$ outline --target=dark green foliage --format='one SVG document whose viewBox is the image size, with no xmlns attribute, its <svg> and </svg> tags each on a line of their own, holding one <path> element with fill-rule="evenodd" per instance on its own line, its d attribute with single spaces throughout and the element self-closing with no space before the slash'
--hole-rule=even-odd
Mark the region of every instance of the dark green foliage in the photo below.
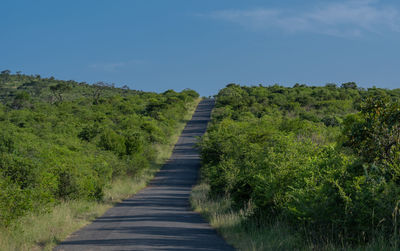
<svg viewBox="0 0 400 251">
<path fill-rule="evenodd" d="M 350 89 L 356 89 L 357 87 L 356 83 L 352 82 L 347 82 L 349 83 L 343 83 L 341 86 L 341 88 Z"/>
<path fill-rule="evenodd" d="M 172 91 L 163 94 L 149 93 L 125 89 L 120 89 L 104 84 L 89 85 L 72 81 L 60 81 L 53 78 L 43 79 L 38 76 L 14 75 L 4 71 L 0 77 L 4 83 L 0 91 L 0 134 L 0 224 L 6 225 L 30 211 L 37 212 L 46 210 L 59 201 L 71 199 L 102 200 L 104 189 L 116 176 L 136 175 L 141 171 L 149 167 L 156 155 L 156 144 L 166 143 L 198 94 L 191 90 L 185 90 L 179 93 Z"/>
<path fill-rule="evenodd" d="M 254 217 L 277 217 L 284 219 L 314 242 L 337 241 L 343 243 L 353 243 L 369 241 L 376 237 L 396 238 L 400 224 L 396 217 L 399 212 L 400 190 L 400 110 L 398 90 L 388 90 L 372 88 L 368 90 L 358 89 L 356 83 L 344 83 L 341 89 L 332 84 L 321 87 L 308 87 L 304 85 L 295 85 L 292 89 L 276 85 L 267 87 L 242 87 L 232 83 L 219 92 L 215 109 L 213 113 L 213 122 L 209 127 L 201 143 L 204 175 L 211 186 L 211 195 L 228 194 L 237 208 L 241 208 L 251 204 L 254 209 Z"/>
<path fill-rule="evenodd" d="M 126 153 L 125 142 L 125 138 L 114 131 L 111 129 L 107 128 L 101 133 L 100 137 L 99 146 L 106 150 L 112 151 L 116 154 L 120 156 L 124 155 Z"/>
<path fill-rule="evenodd" d="M 29 104 L 30 99 L 30 95 L 26 92 L 24 91 L 20 91 L 22 92 L 17 93 L 12 104 L 12 107 L 15 109 L 21 109 L 28 106 Z"/>
<path fill-rule="evenodd" d="M 347 138 L 345 144 L 351 147 L 356 152 L 363 157 L 364 160 L 369 163 L 376 163 L 393 164 L 400 163 L 399 153 L 400 149 L 400 104 L 397 102 L 391 102 L 390 98 L 372 97 L 368 97 L 361 107 L 361 112 L 357 117 L 353 116 L 349 117 L 346 121 L 345 134 Z"/>
<path fill-rule="evenodd" d="M 92 123 L 94 124 L 90 124 L 84 127 L 80 133 L 79 131 L 78 137 L 82 139 L 83 140 L 90 141 L 98 135 L 101 131 L 101 130 L 98 123 Z"/>
</svg>

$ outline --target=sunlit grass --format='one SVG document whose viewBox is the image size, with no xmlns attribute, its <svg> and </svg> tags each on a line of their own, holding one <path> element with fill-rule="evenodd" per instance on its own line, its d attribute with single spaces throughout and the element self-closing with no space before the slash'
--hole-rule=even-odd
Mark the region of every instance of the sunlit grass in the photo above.
<svg viewBox="0 0 400 251">
<path fill-rule="evenodd" d="M 48 213 L 40 214 L 29 214 L 15 221 L 7 228 L 0 227 L 0 251 L 11 251 L 50 250 L 70 234 L 88 224 L 97 217 L 103 214 L 116 203 L 131 196 L 144 188 L 171 155 L 173 148 L 186 124 L 191 118 L 196 107 L 200 100 L 198 98 L 192 105 L 184 119 L 176 129 L 168 144 L 156 146 L 157 153 L 157 157 L 155 161 L 148 170 L 143 171 L 140 175 L 133 177 L 120 177 L 114 180 L 112 184 L 104 191 L 104 200 L 100 202 L 90 202 L 81 200 L 71 201 L 64 201 L 54 207 Z"/>
<path fill-rule="evenodd" d="M 0 250 L 50 250 L 58 242 L 72 232 L 84 226 L 96 217 L 102 214 L 110 207 L 110 203 L 101 203 L 82 201 L 68 201 L 60 204 L 53 208 L 50 213 L 42 214 L 39 215 L 31 214 L 21 218 L 15 222 L 7 229 L 2 229 L 0 236 Z"/>
</svg>

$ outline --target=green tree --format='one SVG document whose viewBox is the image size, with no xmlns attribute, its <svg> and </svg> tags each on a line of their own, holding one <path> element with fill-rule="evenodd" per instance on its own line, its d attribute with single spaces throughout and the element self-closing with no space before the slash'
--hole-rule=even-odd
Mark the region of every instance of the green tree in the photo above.
<svg viewBox="0 0 400 251">
<path fill-rule="evenodd" d="M 25 91 L 21 91 L 15 95 L 14 102 L 13 100 L 12 107 L 15 109 L 21 109 L 30 105 L 30 101 L 31 99 L 30 95 L 26 92 Z"/>
<path fill-rule="evenodd" d="M 4 83 L 10 80 L 10 75 L 11 71 L 9 70 L 3 70 L 2 72 L 1 70 L 0 76 L 2 83 Z"/>
<path fill-rule="evenodd" d="M 63 100 L 63 93 L 64 95 L 67 91 L 71 90 L 71 86 L 65 83 L 59 83 L 59 84 L 51 86 L 50 85 L 50 89 L 53 94 L 54 99 L 59 102 L 62 102 Z"/>
<path fill-rule="evenodd" d="M 93 104 L 98 104 L 101 97 L 105 90 L 110 87 L 109 85 L 105 83 L 100 81 L 92 85 L 93 87 L 92 97 L 93 99 Z"/>
<path fill-rule="evenodd" d="M 384 98 L 377 96 L 373 97 L 368 97 L 362 105 L 360 114 L 348 116 L 345 122 L 344 135 L 346 136 L 345 145 L 351 147 L 355 152 L 361 156 L 369 163 L 383 163 L 393 165 L 400 165 L 400 103 L 391 101 L 389 98 Z"/>
<path fill-rule="evenodd" d="M 348 83 L 343 83 L 341 86 L 341 88 L 348 89 L 357 89 L 357 84 L 354 82 L 346 82 Z"/>
</svg>

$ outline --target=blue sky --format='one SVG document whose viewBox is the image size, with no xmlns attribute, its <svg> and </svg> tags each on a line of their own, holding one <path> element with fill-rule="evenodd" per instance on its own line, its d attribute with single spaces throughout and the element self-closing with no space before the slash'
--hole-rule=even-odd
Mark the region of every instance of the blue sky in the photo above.
<svg viewBox="0 0 400 251">
<path fill-rule="evenodd" d="M 125 84 L 134 89 L 159 92 L 169 89 L 181 90 L 185 88 L 192 88 L 204 95 L 213 95 L 227 84 L 232 82 L 249 85 L 276 83 L 291 86 L 296 83 L 315 85 L 353 81 L 364 87 L 376 86 L 386 88 L 399 88 L 400 56 L 400 1 L 358 0 L 306 0 L 265 1 L 239 0 L 73 0 L 66 1 L 41 0 L 3 0 L 1 5 L 0 26 L 0 69 L 8 69 L 25 73 L 88 82 L 105 81 L 121 86 Z"/>
</svg>

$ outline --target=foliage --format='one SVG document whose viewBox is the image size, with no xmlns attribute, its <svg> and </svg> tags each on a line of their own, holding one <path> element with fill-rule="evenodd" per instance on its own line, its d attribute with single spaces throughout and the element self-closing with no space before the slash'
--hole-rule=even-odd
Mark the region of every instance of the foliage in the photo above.
<svg viewBox="0 0 400 251">
<path fill-rule="evenodd" d="M 243 209 L 250 203 L 254 208 L 252 217 L 283 219 L 289 224 L 307 235 L 307 239 L 323 242 L 327 239 L 341 243 L 357 243 L 370 241 L 376 237 L 378 233 L 388 239 L 395 238 L 400 225 L 397 219 L 400 198 L 399 177 L 400 171 L 399 146 L 400 110 L 398 90 L 389 90 L 373 88 L 366 90 L 358 88 L 355 83 L 345 83 L 340 88 L 332 84 L 322 87 L 310 87 L 298 84 L 291 88 L 275 85 L 266 87 L 260 86 L 247 87 L 231 84 L 220 91 L 216 98 L 216 107 L 213 113 L 213 120 L 201 142 L 204 176 L 210 185 L 210 196 L 225 196 L 230 197 L 234 208 Z"/>
<path fill-rule="evenodd" d="M 386 165 L 395 165 L 396 163 L 400 163 L 399 155 L 400 139 L 400 104 L 397 102 L 391 102 L 388 98 L 370 97 L 365 100 L 361 107 L 361 113 L 347 118 L 344 134 L 346 137 L 346 144 L 352 148 L 356 153 L 363 157 L 364 160 L 369 163 L 382 163 Z"/>
<path fill-rule="evenodd" d="M 103 200 L 104 191 L 116 177 L 137 176 L 139 172 L 144 171 L 155 158 L 158 144 L 166 143 L 198 95 L 193 90 L 185 90 L 179 93 L 171 92 L 160 94 L 115 88 L 111 85 L 101 85 L 101 92 L 97 91 L 99 87 L 71 81 L 63 81 L 52 78 L 44 79 L 39 76 L 14 75 L 4 71 L 0 76 L 4 84 L 0 90 L 0 132 L 0 224 L 7 225 L 30 212 L 44 212 L 62 201 L 78 199 L 90 201 Z M 155 101 L 159 106 L 153 106 Z"/>
</svg>

